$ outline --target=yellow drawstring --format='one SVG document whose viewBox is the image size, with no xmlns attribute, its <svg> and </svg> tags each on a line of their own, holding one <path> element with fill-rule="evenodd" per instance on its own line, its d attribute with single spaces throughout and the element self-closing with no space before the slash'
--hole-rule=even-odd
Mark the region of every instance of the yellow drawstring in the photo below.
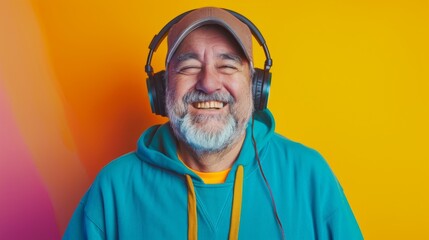
<svg viewBox="0 0 429 240">
<path fill-rule="evenodd" d="M 197 240 L 198 223 L 197 222 L 197 214 L 196 197 L 194 188 L 192 180 L 190 176 L 186 175 L 187 184 L 188 188 L 188 239 L 191 240 Z"/>
<path fill-rule="evenodd" d="M 242 195 L 243 181 L 244 171 L 243 166 L 239 165 L 237 169 L 235 181 L 234 186 L 233 198 L 230 229 L 229 236 L 229 240 L 234 240 L 238 239 L 241 212 L 242 200 Z M 188 188 L 188 240 L 197 240 L 198 235 L 197 214 L 197 210 L 195 190 L 193 185 L 192 178 L 187 174 L 186 177 Z"/>
<path fill-rule="evenodd" d="M 238 239 L 239 228 L 240 224 L 241 209 L 242 199 L 243 175 L 243 168 L 240 164 L 236 172 L 236 176 L 234 186 L 234 193 L 232 209 L 231 220 L 229 239 L 232 240 Z"/>
</svg>

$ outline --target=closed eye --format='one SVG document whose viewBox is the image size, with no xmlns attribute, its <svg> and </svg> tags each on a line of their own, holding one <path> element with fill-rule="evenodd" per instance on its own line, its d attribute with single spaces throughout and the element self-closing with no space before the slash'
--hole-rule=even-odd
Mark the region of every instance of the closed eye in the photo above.
<svg viewBox="0 0 429 240">
<path fill-rule="evenodd" d="M 180 74 L 190 75 L 197 74 L 201 71 L 201 67 L 199 66 L 184 66 L 179 68 L 175 71 Z"/>
<path fill-rule="evenodd" d="M 219 60 L 217 69 L 218 68 L 222 73 L 227 74 L 232 74 L 240 70 L 243 65 L 243 63 L 241 57 L 237 55 L 233 54 L 221 54 Z"/>
<path fill-rule="evenodd" d="M 175 69 L 176 73 L 180 74 L 191 75 L 196 74 L 201 71 L 201 64 L 199 60 L 198 59 L 198 55 L 194 53 L 190 52 L 189 53 L 185 53 L 181 54 L 177 57 L 177 62 L 174 64 L 176 65 Z"/>
<path fill-rule="evenodd" d="M 239 71 L 239 67 L 235 65 L 227 64 L 223 65 L 218 66 L 218 71 L 224 74 L 232 74 L 238 71 Z"/>
</svg>

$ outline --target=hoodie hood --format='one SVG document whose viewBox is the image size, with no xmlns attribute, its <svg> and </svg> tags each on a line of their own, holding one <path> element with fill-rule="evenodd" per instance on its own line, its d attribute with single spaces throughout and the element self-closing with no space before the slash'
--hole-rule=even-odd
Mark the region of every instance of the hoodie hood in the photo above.
<svg viewBox="0 0 429 240">
<path fill-rule="evenodd" d="M 137 151 L 137 155 L 141 160 L 158 167 L 175 173 L 179 175 L 189 175 L 196 180 L 202 181 L 199 176 L 198 176 L 184 165 L 178 158 L 177 153 L 177 141 L 175 136 L 168 123 L 161 125 L 157 125 L 150 128 L 143 133 L 138 142 Z M 259 111 L 253 113 L 253 134 L 256 141 L 258 151 L 260 152 L 265 146 L 274 133 L 275 123 L 272 115 L 269 110 Z M 252 120 L 251 118 L 246 130 L 246 136 L 241 150 L 237 159 L 231 168 L 231 172 L 236 172 L 237 167 L 241 165 L 246 169 L 244 178 L 245 176 L 257 168 L 257 163 L 255 159 L 255 155 L 252 140 Z M 234 177 L 230 174 L 224 183 L 233 182 Z"/>
</svg>

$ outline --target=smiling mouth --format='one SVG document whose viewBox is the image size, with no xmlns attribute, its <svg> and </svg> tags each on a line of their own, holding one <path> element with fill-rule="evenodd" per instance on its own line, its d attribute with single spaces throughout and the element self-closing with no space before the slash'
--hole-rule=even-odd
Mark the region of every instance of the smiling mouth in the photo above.
<svg viewBox="0 0 429 240">
<path fill-rule="evenodd" d="M 196 102 L 192 104 L 193 106 L 194 107 L 198 109 L 220 109 L 224 107 L 225 105 L 225 103 L 224 102 L 214 101 L 207 101 L 203 102 Z"/>
</svg>

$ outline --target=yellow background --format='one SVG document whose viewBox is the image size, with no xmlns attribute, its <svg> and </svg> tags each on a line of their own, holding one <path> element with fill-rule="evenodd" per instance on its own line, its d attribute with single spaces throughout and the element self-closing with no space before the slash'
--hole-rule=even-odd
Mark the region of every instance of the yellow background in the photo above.
<svg viewBox="0 0 429 240">
<path fill-rule="evenodd" d="M 102 166 L 117 156 L 133 149 L 140 133 L 149 126 L 167 120 L 151 115 L 146 91 L 144 67 L 150 40 L 170 19 L 187 10 L 208 5 L 232 9 L 248 17 L 264 35 L 274 61 L 269 106 L 276 119 L 276 130 L 289 138 L 303 143 L 320 151 L 332 167 L 343 187 L 366 239 L 429 239 L 429 155 L 428 151 L 429 121 L 429 0 L 407 0 L 281 1 L 247 1 L 183 0 L 137 1 L 133 0 L 117 1 L 78 1 L 32 0 L 0 3 L 3 18 L 11 28 L 2 32 L 23 31 L 22 38 L 13 42 L 3 43 L 3 50 L 11 50 L 0 60 L 6 70 L 2 73 L 19 123 L 28 134 L 27 142 L 35 142 L 40 133 L 29 127 L 29 122 L 40 121 L 39 131 L 51 131 L 62 139 L 67 151 L 75 152 L 78 157 L 67 157 L 58 167 L 59 156 L 39 157 L 50 150 L 41 145 L 29 145 L 35 155 L 35 163 L 52 194 L 59 228 L 63 231 L 77 202 Z M 27 111 L 18 107 L 24 101 L 34 103 L 34 99 L 18 98 L 20 90 L 23 96 L 32 96 L 32 89 L 22 89 L 22 82 L 14 81 L 15 77 L 28 80 L 31 86 L 39 87 L 56 101 L 40 102 L 33 111 L 45 113 L 44 118 L 34 119 Z M 164 44 L 155 54 L 153 62 L 156 71 L 163 69 L 165 50 Z M 262 49 L 255 45 L 256 67 L 262 67 L 264 59 Z M 14 63 L 15 51 L 25 55 L 27 60 Z M 61 122 L 64 126 L 43 125 L 47 119 Z M 53 116 L 47 109 L 58 109 Z M 46 87 L 45 79 L 53 79 Z M 67 189 L 67 197 L 59 193 Z M 54 170 L 46 166 L 58 166 Z"/>
</svg>

